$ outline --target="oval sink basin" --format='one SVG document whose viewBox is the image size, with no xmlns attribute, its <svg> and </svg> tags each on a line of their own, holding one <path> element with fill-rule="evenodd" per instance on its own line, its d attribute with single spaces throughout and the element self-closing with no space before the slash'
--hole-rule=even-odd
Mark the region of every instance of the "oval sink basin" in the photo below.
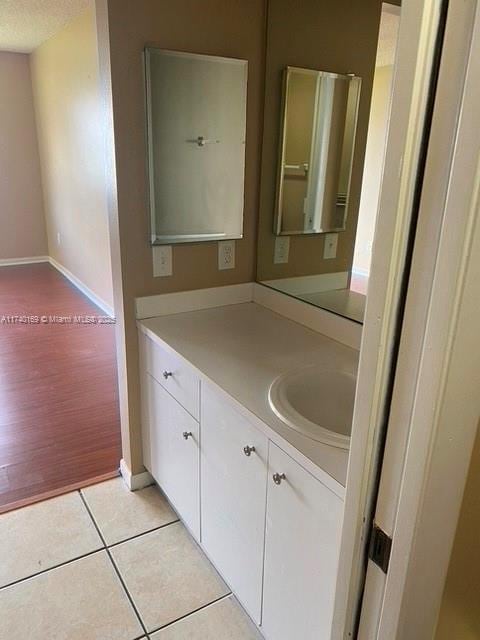
<svg viewBox="0 0 480 640">
<path fill-rule="evenodd" d="M 275 414 L 289 427 L 318 442 L 345 449 L 349 449 L 356 383 L 356 375 L 345 371 L 321 368 L 317 364 L 283 374 L 272 383 L 269 391 L 269 403 Z"/>
</svg>

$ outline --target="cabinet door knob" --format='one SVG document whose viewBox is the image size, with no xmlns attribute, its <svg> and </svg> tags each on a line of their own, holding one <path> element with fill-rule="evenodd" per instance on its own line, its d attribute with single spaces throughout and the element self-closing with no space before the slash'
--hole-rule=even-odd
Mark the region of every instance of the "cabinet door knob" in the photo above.
<svg viewBox="0 0 480 640">
<path fill-rule="evenodd" d="M 193 437 L 193 436 L 192 432 L 185 432 L 187 431 L 183 432 L 183 438 L 186 440 L 188 440 L 189 437 Z"/>
<path fill-rule="evenodd" d="M 274 475 L 273 473 L 273 480 L 275 484 L 280 485 L 282 481 L 286 479 L 286 475 L 284 473 L 280 474 L 279 473 L 275 473 Z"/>
<path fill-rule="evenodd" d="M 245 455 L 248 457 L 253 453 L 255 452 L 255 446 L 245 446 L 243 449 Z"/>
<path fill-rule="evenodd" d="M 163 370 L 163 376 L 165 380 L 166 378 L 166 381 L 169 377 L 173 376 L 173 373 L 165 370 L 164 372 Z"/>
</svg>

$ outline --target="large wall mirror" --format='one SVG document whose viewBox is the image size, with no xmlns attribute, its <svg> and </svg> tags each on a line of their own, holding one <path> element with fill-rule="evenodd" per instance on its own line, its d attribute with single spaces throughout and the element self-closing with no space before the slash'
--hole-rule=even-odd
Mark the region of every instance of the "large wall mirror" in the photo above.
<svg viewBox="0 0 480 640">
<path fill-rule="evenodd" d="M 377 0 L 354 3 L 343 0 L 301 0 L 269 0 L 265 89 L 265 107 L 257 269 L 257 280 L 263 284 L 359 323 L 363 322 L 389 115 L 392 75 L 400 12 L 399 0 L 387 4 Z"/>
<path fill-rule="evenodd" d="M 169 244 L 242 238 L 243 232 L 247 72 L 247 61 L 147 48 L 145 52 L 146 82 L 147 131 L 152 244 Z"/>
</svg>

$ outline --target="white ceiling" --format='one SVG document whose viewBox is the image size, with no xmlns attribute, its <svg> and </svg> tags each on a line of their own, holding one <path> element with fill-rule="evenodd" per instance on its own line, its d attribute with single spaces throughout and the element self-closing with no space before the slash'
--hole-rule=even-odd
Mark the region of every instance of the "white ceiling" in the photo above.
<svg viewBox="0 0 480 640">
<path fill-rule="evenodd" d="M 57 32 L 71 20 L 91 5 L 91 0 L 0 0 L 0 51 L 7 51 L 29 53 Z"/>
<path fill-rule="evenodd" d="M 398 30 L 400 21 L 400 8 L 392 5 L 384 4 L 381 17 L 376 63 L 377 67 L 393 65 L 398 34 Z"/>
</svg>

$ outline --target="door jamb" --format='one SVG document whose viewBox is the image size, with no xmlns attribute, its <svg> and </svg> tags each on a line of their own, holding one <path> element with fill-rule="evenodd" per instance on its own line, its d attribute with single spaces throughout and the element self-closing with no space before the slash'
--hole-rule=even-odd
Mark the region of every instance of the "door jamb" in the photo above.
<svg viewBox="0 0 480 640">
<path fill-rule="evenodd" d="M 366 542 L 368 538 L 373 493 L 376 482 L 379 454 L 385 423 L 387 401 L 398 326 L 397 320 L 402 300 L 402 278 L 406 265 L 413 207 L 417 188 L 417 172 L 422 153 L 423 131 L 430 97 L 431 75 L 435 57 L 438 32 L 441 21 L 443 4 L 437 0 L 404 0 L 402 10 L 394 74 L 391 109 L 378 218 L 373 250 L 371 274 L 360 357 L 357 394 L 354 412 L 345 501 L 345 508 L 332 630 L 332 638 L 354 638 L 358 610 L 358 598 L 364 578 Z"/>
</svg>

